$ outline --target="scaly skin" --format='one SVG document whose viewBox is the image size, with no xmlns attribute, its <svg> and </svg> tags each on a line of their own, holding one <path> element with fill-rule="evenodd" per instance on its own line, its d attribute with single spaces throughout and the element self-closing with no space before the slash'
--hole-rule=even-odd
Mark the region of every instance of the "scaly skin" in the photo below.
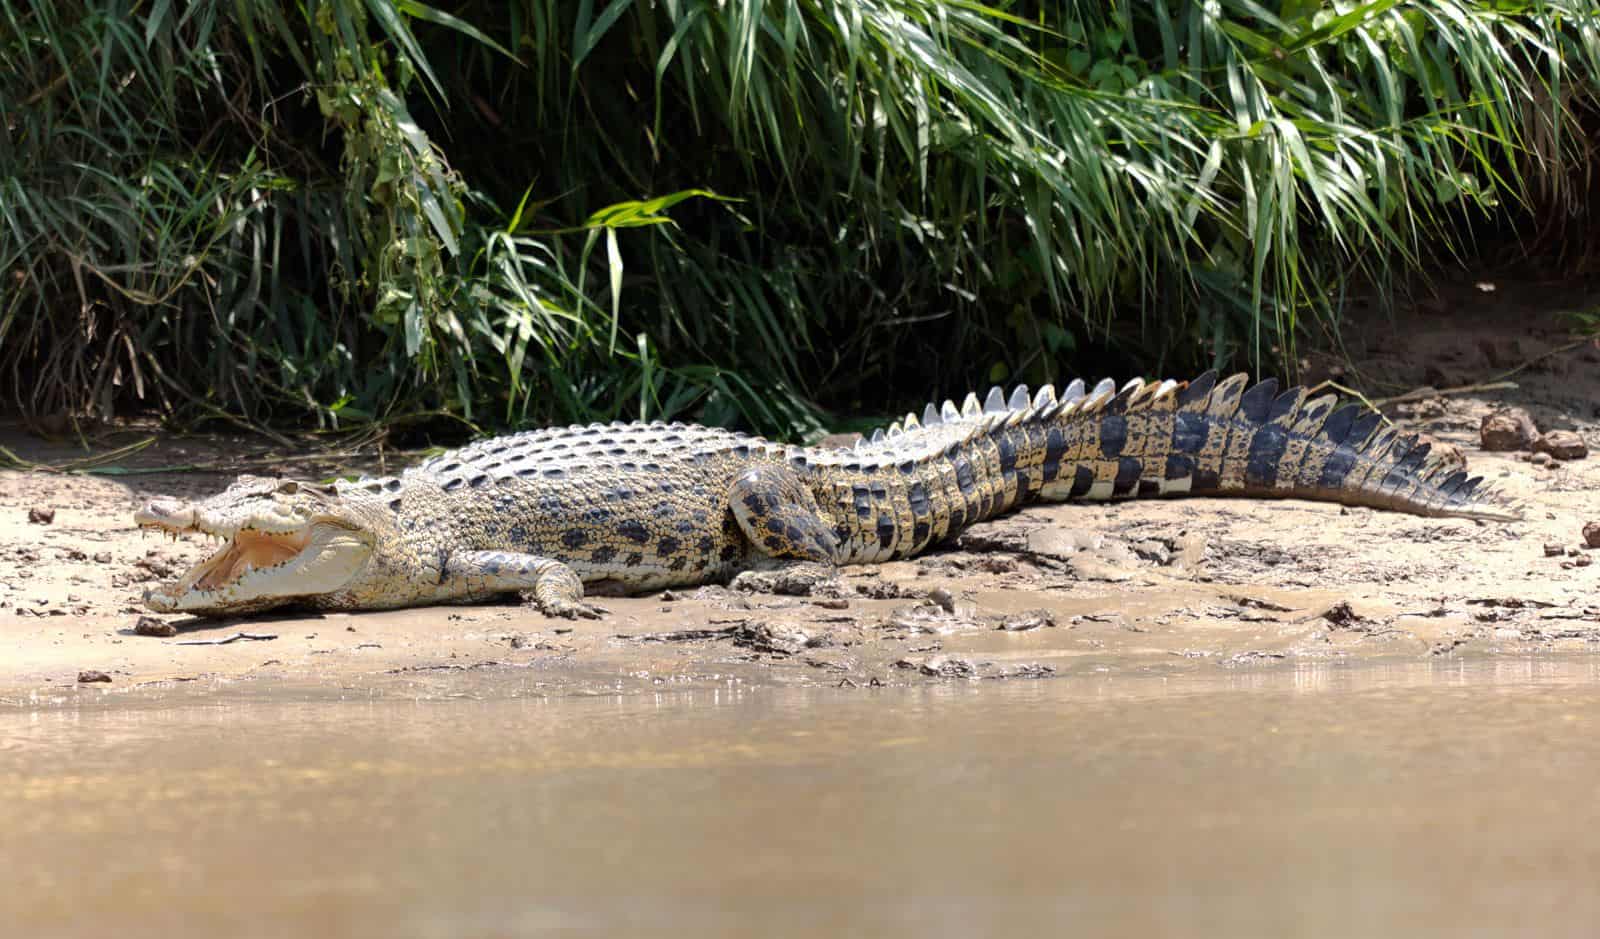
<svg viewBox="0 0 1600 939">
<path fill-rule="evenodd" d="M 1335 411 L 1332 395 L 1308 401 L 1302 388 L 1280 393 L 1271 379 L 1248 389 L 1243 374 L 1220 382 L 1210 373 L 1190 383 L 1072 385 L 1058 398 L 1051 388 L 1002 394 L 909 416 L 855 449 L 805 449 L 711 428 L 678 424 L 599 424 L 535 431 L 481 441 L 392 476 L 322 485 L 248 477 L 198 504 L 158 499 L 135 514 L 139 525 L 225 537 L 229 545 L 177 581 L 146 593 L 146 605 L 157 611 L 228 615 L 287 605 L 340 609 L 374 609 L 475 600 L 526 590 L 547 614 L 594 616 L 603 611 L 584 602 L 583 592 L 629 593 L 726 580 L 741 572 L 801 563 L 818 570 L 912 556 L 978 522 L 1031 502 L 1189 494 L 1308 498 L 1400 510 L 1425 515 L 1511 520 L 1516 514 L 1427 444 L 1383 427 L 1377 414 L 1356 405 Z"/>
</svg>

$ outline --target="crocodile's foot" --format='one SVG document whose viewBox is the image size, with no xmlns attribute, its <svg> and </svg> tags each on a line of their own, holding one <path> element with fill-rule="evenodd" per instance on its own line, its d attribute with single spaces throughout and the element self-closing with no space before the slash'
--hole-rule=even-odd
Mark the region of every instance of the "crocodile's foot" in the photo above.
<svg viewBox="0 0 1600 939">
<path fill-rule="evenodd" d="M 583 618 L 590 619 L 599 619 L 611 613 L 609 609 L 579 600 L 549 596 L 540 597 L 533 591 L 524 591 L 522 597 L 525 605 L 534 608 L 546 616 L 573 619 Z"/>
<path fill-rule="evenodd" d="M 855 595 L 855 591 L 834 567 L 810 562 L 789 562 L 774 567 L 745 570 L 734 577 L 730 584 L 731 589 L 740 592 L 812 597 L 847 597 Z"/>
</svg>

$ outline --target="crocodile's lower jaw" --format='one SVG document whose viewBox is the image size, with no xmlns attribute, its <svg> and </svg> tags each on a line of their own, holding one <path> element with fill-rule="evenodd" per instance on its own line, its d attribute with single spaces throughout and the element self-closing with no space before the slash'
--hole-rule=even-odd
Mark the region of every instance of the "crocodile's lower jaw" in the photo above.
<svg viewBox="0 0 1600 939">
<path fill-rule="evenodd" d="M 298 532 L 274 534 L 244 530 L 231 537 L 219 551 L 194 566 L 176 581 L 150 589 L 144 594 L 144 606 L 158 613 L 229 611 L 255 611 L 336 591 L 347 585 L 365 566 L 372 552 L 370 542 L 357 532 L 330 525 L 316 525 Z"/>
</svg>

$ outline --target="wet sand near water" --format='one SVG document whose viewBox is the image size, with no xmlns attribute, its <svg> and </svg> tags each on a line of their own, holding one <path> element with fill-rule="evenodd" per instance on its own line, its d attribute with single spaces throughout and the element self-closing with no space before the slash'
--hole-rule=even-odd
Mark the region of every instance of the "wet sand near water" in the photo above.
<svg viewBox="0 0 1600 939">
<path fill-rule="evenodd" d="M 1120 678 L 839 690 L 759 689 L 603 697 L 434 701 L 338 700 L 324 688 L 221 706 L 214 698 L 0 714 L 0 861 L 9 873 L 0 916 L 16 936 L 351 935 L 441 937 L 569 933 L 602 935 L 821 936 L 899 931 L 932 936 L 1059 934 L 1268 936 L 1592 935 L 1600 900 L 1600 661 L 1507 657 L 1490 663 L 1383 661 L 1159 679 Z M 494 677 L 462 676 L 462 691 L 492 696 Z"/>
</svg>

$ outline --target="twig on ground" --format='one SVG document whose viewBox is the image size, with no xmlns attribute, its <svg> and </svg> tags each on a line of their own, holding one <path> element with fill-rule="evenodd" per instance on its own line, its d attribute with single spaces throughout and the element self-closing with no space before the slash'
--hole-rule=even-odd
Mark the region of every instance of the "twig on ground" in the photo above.
<svg viewBox="0 0 1600 939">
<path fill-rule="evenodd" d="M 172 643 L 180 645 L 222 645 L 241 640 L 253 640 L 258 641 L 273 640 L 279 637 L 275 634 L 238 632 L 228 636 L 215 639 L 183 640 Z"/>
</svg>

